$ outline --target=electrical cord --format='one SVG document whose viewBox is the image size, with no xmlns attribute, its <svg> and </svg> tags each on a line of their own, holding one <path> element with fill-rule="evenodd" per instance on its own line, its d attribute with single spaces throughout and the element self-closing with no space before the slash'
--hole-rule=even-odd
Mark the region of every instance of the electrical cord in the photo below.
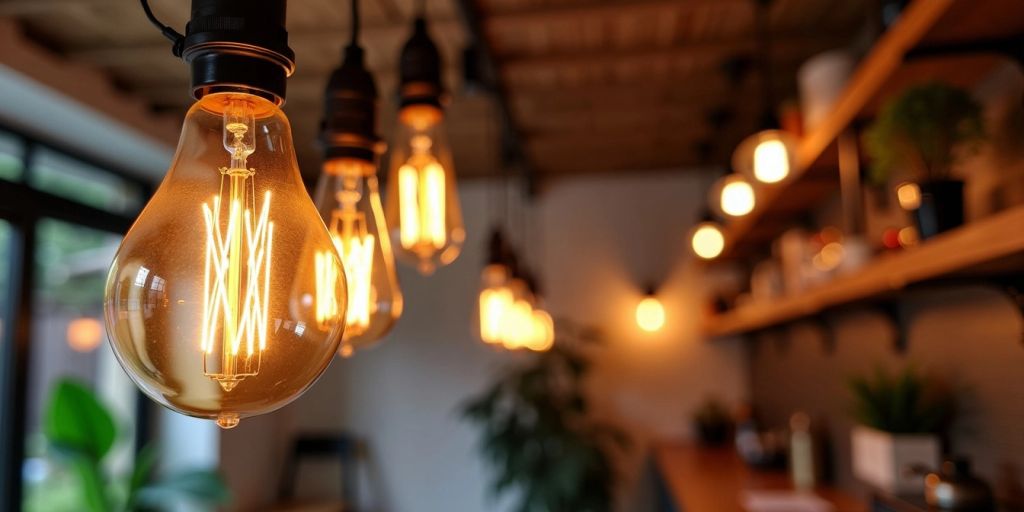
<svg viewBox="0 0 1024 512">
<path fill-rule="evenodd" d="M 359 17 L 359 0 L 351 0 L 351 37 L 350 46 L 358 46 L 359 30 L 360 26 Z"/>
<path fill-rule="evenodd" d="M 184 36 L 169 26 L 164 24 L 158 20 L 150 8 L 148 0 L 140 0 L 141 5 L 147 18 L 154 26 L 158 28 L 163 36 L 172 42 L 172 53 L 177 57 L 181 57 L 183 50 L 184 40 Z"/>
</svg>

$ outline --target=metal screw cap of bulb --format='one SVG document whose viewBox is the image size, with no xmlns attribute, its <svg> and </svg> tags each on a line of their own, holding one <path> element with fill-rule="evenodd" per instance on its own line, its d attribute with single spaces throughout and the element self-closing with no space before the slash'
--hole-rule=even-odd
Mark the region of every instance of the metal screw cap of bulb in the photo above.
<svg viewBox="0 0 1024 512">
<path fill-rule="evenodd" d="M 284 102 L 287 78 L 295 71 L 295 54 L 288 46 L 288 34 L 285 28 L 286 0 L 192 0 L 191 18 L 186 27 L 181 56 L 190 64 L 192 95 L 197 99 L 211 93 L 227 91 L 241 91 L 263 97 L 279 105 Z"/>
<path fill-rule="evenodd" d="M 331 74 L 325 93 L 325 110 L 321 136 L 326 160 L 338 158 L 352 158 L 374 163 L 377 155 L 383 150 L 381 139 L 376 132 L 377 98 L 377 88 L 372 75 L 365 67 L 363 49 L 355 44 L 350 44 L 345 49 L 343 64 Z"/>
<path fill-rule="evenodd" d="M 440 108 L 443 89 L 441 82 L 441 58 L 437 47 L 429 35 L 425 18 L 420 16 L 415 19 L 413 33 L 403 47 L 400 58 L 400 85 L 401 107 L 413 105 L 428 105 Z"/>
</svg>

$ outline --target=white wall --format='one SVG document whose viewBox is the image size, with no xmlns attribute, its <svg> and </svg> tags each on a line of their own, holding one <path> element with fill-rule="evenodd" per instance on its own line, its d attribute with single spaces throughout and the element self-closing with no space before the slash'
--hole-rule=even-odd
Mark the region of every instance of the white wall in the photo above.
<svg viewBox="0 0 1024 512">
<path fill-rule="evenodd" d="M 560 181 L 548 189 L 536 205 L 536 223 L 542 227 L 534 247 L 547 294 L 547 305 L 554 315 L 603 329 L 609 342 L 596 362 L 589 389 L 598 414 L 618 421 L 635 435 L 637 455 L 628 464 L 638 464 L 648 439 L 688 436 L 689 414 L 709 392 L 731 402 L 744 398 L 747 383 L 741 346 L 733 344 L 710 344 L 697 340 L 699 273 L 689 269 L 685 236 L 703 202 L 703 181 L 696 172 L 677 171 Z M 483 389 L 501 366 L 523 356 L 495 352 L 472 337 L 471 321 L 489 222 L 489 184 L 477 181 L 461 187 L 469 240 L 459 260 L 428 278 L 404 268 L 400 275 L 406 298 L 406 313 L 384 344 L 346 361 L 337 360 L 313 389 L 282 413 L 290 431 L 348 430 L 368 441 L 370 459 L 365 477 L 369 510 L 408 512 L 476 512 L 506 509 L 487 499 L 487 472 L 474 450 L 478 434 L 455 413 L 460 403 Z M 659 293 L 669 313 L 666 328 L 656 335 L 642 335 L 633 320 L 634 308 L 647 281 L 660 284 Z M 337 473 L 324 467 L 304 474 L 302 485 L 309 493 L 330 492 Z M 244 455 L 263 433 L 265 442 L 272 431 L 245 434 L 245 441 L 223 440 L 222 452 L 225 462 Z M 245 483 L 247 496 L 257 480 L 238 476 L 242 465 L 232 464 L 226 468 L 233 482 Z M 635 482 L 626 482 L 624 495 Z M 248 498 L 247 508 L 257 506 Z"/>
</svg>

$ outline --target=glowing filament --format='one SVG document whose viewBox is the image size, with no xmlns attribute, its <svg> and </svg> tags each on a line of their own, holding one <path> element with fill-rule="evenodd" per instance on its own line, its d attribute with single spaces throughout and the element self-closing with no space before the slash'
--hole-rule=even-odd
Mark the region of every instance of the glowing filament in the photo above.
<svg viewBox="0 0 1024 512">
<path fill-rule="evenodd" d="M 206 245 L 204 271 L 203 320 L 201 335 L 201 349 L 204 354 L 204 374 L 222 384 L 224 391 L 230 391 L 244 378 L 258 374 L 262 353 L 266 348 L 272 247 L 274 224 L 269 219 L 271 193 L 267 191 L 257 216 L 246 206 L 253 188 L 244 186 L 253 172 L 243 169 L 234 168 L 221 170 L 230 182 L 227 202 L 219 195 L 212 198 L 211 204 L 203 203 L 202 207 L 206 230 Z"/>
<path fill-rule="evenodd" d="M 317 251 L 314 256 L 314 268 L 316 284 L 315 315 L 318 328 L 325 330 L 330 328 L 339 313 L 339 306 L 337 297 L 334 292 L 337 281 L 340 277 L 338 267 L 332 254 L 326 251 Z"/>
<path fill-rule="evenodd" d="M 399 168 L 398 177 L 400 208 L 400 240 L 403 247 L 416 252 L 425 257 L 444 247 L 447 242 L 446 221 L 446 207 L 445 170 L 441 165 L 429 152 L 431 143 L 428 137 L 420 135 L 413 139 L 414 153 L 405 164 Z"/>
<path fill-rule="evenodd" d="M 349 299 L 345 317 L 346 328 L 344 335 L 345 340 L 365 333 L 370 326 L 370 317 L 376 310 L 376 299 L 373 284 L 375 236 L 369 233 L 365 214 L 355 208 L 362 194 L 354 187 L 354 182 L 350 182 L 345 190 L 341 191 L 338 196 L 341 207 L 332 212 L 330 230 L 335 247 L 344 267 Z M 332 286 L 336 281 L 323 281 L 318 278 L 318 283 L 328 283 Z M 332 315 L 323 320 L 331 320 Z M 333 291 L 327 292 L 333 297 Z"/>
<path fill-rule="evenodd" d="M 485 342 L 494 344 L 502 342 L 503 332 L 503 316 L 510 308 L 514 300 L 512 291 L 505 286 L 485 288 L 481 293 L 479 299 L 481 339 Z"/>
</svg>

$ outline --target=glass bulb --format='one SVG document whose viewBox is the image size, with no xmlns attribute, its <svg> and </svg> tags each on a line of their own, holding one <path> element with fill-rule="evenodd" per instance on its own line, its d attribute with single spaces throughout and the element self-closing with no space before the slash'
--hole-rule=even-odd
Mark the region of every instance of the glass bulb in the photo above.
<svg viewBox="0 0 1024 512">
<path fill-rule="evenodd" d="M 490 264 L 484 268 L 481 278 L 481 288 L 478 301 L 479 334 L 482 341 L 491 344 L 497 344 L 503 342 L 503 317 L 514 302 L 514 295 L 508 285 L 509 275 L 509 268 L 502 264 Z"/>
<path fill-rule="evenodd" d="M 733 167 L 739 173 L 755 181 L 766 184 L 779 183 L 788 177 L 795 164 L 794 158 L 796 147 L 796 141 L 794 136 L 788 132 L 781 130 L 763 130 L 744 139 L 737 147 L 733 155 Z"/>
<path fill-rule="evenodd" d="M 541 352 L 549 350 L 554 345 L 554 322 L 550 314 L 542 309 L 534 309 L 532 313 L 531 324 L 532 330 L 530 339 L 525 346 L 531 350 Z"/>
<path fill-rule="evenodd" d="M 919 187 L 916 183 L 910 182 L 905 182 L 897 185 L 896 190 L 898 201 L 902 209 L 909 211 L 917 210 L 921 204 L 921 192 Z"/>
<path fill-rule="evenodd" d="M 512 293 L 512 301 L 501 318 L 502 342 L 507 349 L 514 350 L 527 347 L 532 336 L 533 320 L 533 308 L 534 298 L 525 281 L 519 278 L 513 278 L 508 285 Z"/>
<path fill-rule="evenodd" d="M 411 105 L 402 109 L 392 147 L 386 211 L 387 222 L 391 232 L 392 242 L 399 258 L 416 266 L 422 274 L 429 275 L 439 266 L 447 265 L 457 258 L 465 238 L 459 199 L 441 110 L 433 106 Z"/>
<path fill-rule="evenodd" d="M 638 303 L 635 314 L 638 326 L 643 330 L 649 332 L 655 332 L 659 330 L 664 326 L 665 320 L 665 313 L 664 308 L 658 299 L 654 297 L 648 296 L 643 299 Z"/>
<path fill-rule="evenodd" d="M 739 174 L 730 174 L 720 179 L 712 186 L 710 194 L 710 206 L 719 216 L 738 217 L 747 215 L 754 209 L 756 202 L 755 192 L 750 183 Z"/>
<path fill-rule="evenodd" d="M 697 256 L 703 259 L 708 260 L 714 259 L 720 255 L 724 249 L 725 243 L 724 235 L 716 222 L 706 221 L 699 224 L 693 229 L 691 237 L 691 245 L 694 252 Z"/>
<path fill-rule="evenodd" d="M 395 269 L 394 260 L 379 194 L 375 167 L 372 163 L 352 158 L 338 158 L 325 162 L 314 197 L 321 216 L 325 221 L 344 266 L 348 289 L 348 305 L 345 317 L 345 328 L 339 353 L 347 358 L 357 349 L 366 347 L 381 339 L 393 326 L 402 313 L 403 302 Z M 330 314 L 318 315 L 318 322 L 329 318 Z"/>
<path fill-rule="evenodd" d="M 321 311 L 345 311 L 346 280 L 331 238 L 305 191 L 296 164 L 289 123 L 277 105 L 253 95 L 232 92 L 206 95 L 188 111 L 177 150 L 166 178 L 125 237 L 113 261 L 106 286 L 105 315 L 111 345 L 125 371 L 146 395 L 170 409 L 193 417 L 215 419 L 222 428 L 233 428 L 242 418 L 273 411 L 295 399 L 317 379 L 331 361 L 341 339 L 344 325 L 340 313 L 322 318 Z"/>
</svg>

